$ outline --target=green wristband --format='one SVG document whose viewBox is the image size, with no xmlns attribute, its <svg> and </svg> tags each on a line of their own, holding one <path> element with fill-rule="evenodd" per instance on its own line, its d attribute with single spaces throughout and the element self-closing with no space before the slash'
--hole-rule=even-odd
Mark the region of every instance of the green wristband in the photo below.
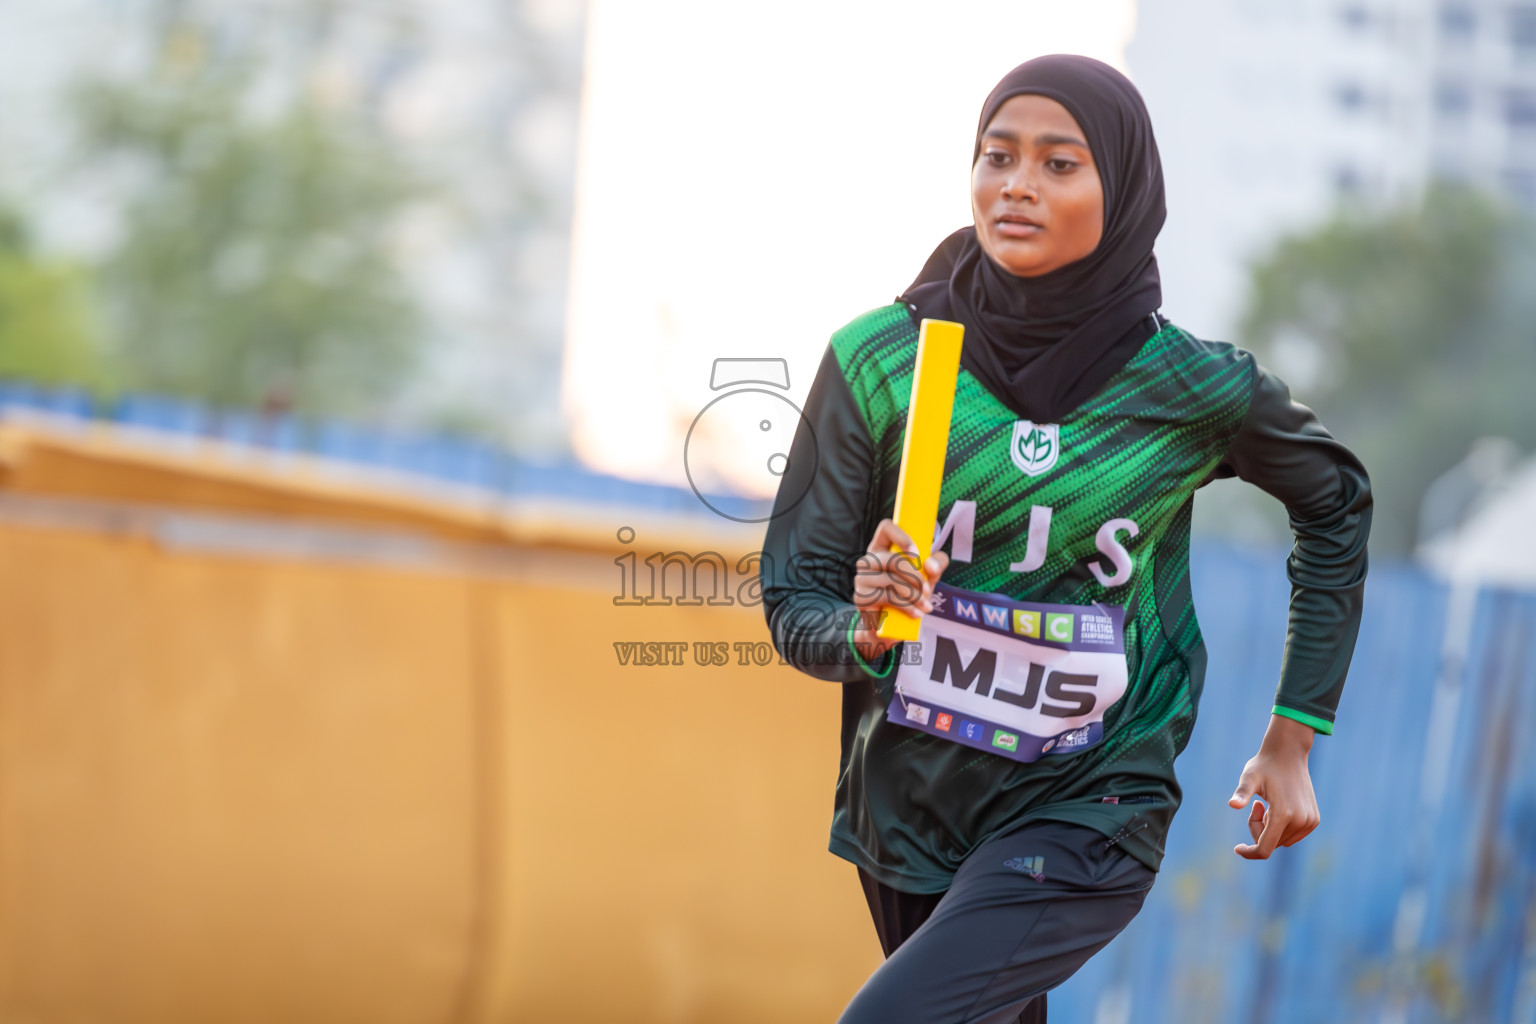
<svg viewBox="0 0 1536 1024">
<path fill-rule="evenodd" d="M 1321 718 L 1275 704 L 1272 710 L 1273 714 L 1288 718 L 1312 727 L 1315 731 L 1324 735 L 1331 735 L 1333 731 L 1333 724 Z"/>
<path fill-rule="evenodd" d="M 849 646 L 853 653 L 855 658 L 864 671 L 877 679 L 883 679 L 890 675 L 894 668 L 893 648 L 886 651 L 883 657 L 885 665 L 883 670 L 878 671 L 865 660 L 854 641 L 853 636 L 861 620 L 859 614 L 855 614 L 850 620 L 847 636 Z"/>
</svg>

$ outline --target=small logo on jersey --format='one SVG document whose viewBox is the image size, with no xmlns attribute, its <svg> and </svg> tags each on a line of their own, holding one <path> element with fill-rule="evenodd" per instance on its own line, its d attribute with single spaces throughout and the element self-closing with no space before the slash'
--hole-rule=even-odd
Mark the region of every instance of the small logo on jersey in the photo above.
<svg viewBox="0 0 1536 1024">
<path fill-rule="evenodd" d="M 914 703 L 909 703 L 906 707 L 906 715 L 907 719 L 924 725 L 928 724 L 930 713 L 930 708 Z"/>
<path fill-rule="evenodd" d="M 1017 735 L 999 730 L 994 736 L 992 742 L 992 746 L 1009 751 L 1016 751 L 1018 746 L 1019 738 Z"/>
<path fill-rule="evenodd" d="M 961 734 L 967 739 L 980 740 L 984 733 L 984 727 L 977 723 L 967 720 L 961 720 L 960 727 Z"/>
<path fill-rule="evenodd" d="M 1019 420 L 1014 425 L 1010 445 L 1010 454 L 1017 467 L 1027 475 L 1038 476 L 1050 470 L 1057 462 L 1060 448 L 1059 425 L 1053 424 L 1038 425 L 1028 420 Z"/>
<path fill-rule="evenodd" d="M 946 732 L 950 731 L 953 721 L 952 715 L 945 713 L 941 713 L 936 716 L 934 723 L 934 727 L 939 730 Z"/>
<path fill-rule="evenodd" d="M 1024 858 L 1016 857 L 1003 862 L 1003 866 L 1027 875 L 1037 882 L 1044 882 L 1044 857 L 1037 856 Z"/>
</svg>

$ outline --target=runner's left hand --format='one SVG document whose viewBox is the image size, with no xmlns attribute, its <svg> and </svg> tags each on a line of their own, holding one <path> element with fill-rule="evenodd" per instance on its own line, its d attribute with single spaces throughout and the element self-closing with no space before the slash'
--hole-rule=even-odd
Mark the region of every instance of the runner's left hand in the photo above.
<svg viewBox="0 0 1536 1024">
<path fill-rule="evenodd" d="M 1245 766 L 1229 805 L 1238 810 L 1253 804 L 1248 820 L 1249 831 L 1254 843 L 1236 845 L 1233 852 L 1246 859 L 1257 860 L 1267 859 L 1277 846 L 1293 846 L 1316 828 L 1321 819 L 1306 763 L 1315 732 L 1311 727 L 1283 716 L 1273 715 L 1259 752 Z"/>
</svg>

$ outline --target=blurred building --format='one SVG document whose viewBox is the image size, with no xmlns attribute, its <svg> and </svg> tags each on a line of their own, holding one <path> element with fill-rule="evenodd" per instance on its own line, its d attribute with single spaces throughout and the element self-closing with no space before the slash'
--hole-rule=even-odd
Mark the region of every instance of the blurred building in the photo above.
<svg viewBox="0 0 1536 1024">
<path fill-rule="evenodd" d="M 394 0 L 365 4 L 279 0 L 15 0 L 0 11 L 0 141 L 9 157 L 0 173 L 0 194 L 26 205 L 51 247 L 88 256 L 114 235 L 111 181 L 57 183 L 71 157 L 67 97 L 70 84 L 87 75 L 140 76 L 171 47 L 183 47 L 205 60 L 255 59 L 264 70 L 260 99 L 277 104 L 302 93 L 379 128 L 436 187 L 433 198 L 399 224 L 400 258 L 426 309 L 433 333 L 427 370 L 405 402 L 420 417 L 446 413 L 502 431 L 523 449 L 555 451 L 564 445 L 558 400 L 586 0 Z"/>
<path fill-rule="evenodd" d="M 1269 0 L 1142 0 L 1127 61 L 1154 118 L 1167 176 L 1170 219 L 1157 248 L 1165 279 L 1165 311 L 1177 321 L 1206 336 L 1231 337 L 1241 308 L 1249 261 L 1280 234 L 1323 220 L 1340 200 L 1391 201 L 1408 197 L 1434 177 L 1476 184 L 1536 207 L 1536 5 L 1487 0 L 1299 0 L 1290 4 Z"/>
<path fill-rule="evenodd" d="M 1536 207 L 1536 4 L 1495 3 L 1490 0 L 1467 0 L 1439 5 L 1434 14 L 1434 77 L 1431 87 L 1430 170 L 1435 176 L 1498 188 L 1527 206 Z"/>
</svg>

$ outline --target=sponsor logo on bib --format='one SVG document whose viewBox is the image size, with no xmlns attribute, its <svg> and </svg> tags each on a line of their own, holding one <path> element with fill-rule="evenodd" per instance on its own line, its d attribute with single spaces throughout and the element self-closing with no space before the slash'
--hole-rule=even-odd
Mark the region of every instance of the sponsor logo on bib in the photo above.
<svg viewBox="0 0 1536 1024">
<path fill-rule="evenodd" d="M 1057 462 L 1060 448 L 1059 425 L 1055 424 L 1038 425 L 1028 420 L 1020 420 L 1014 424 L 1010 445 L 1010 454 L 1014 463 L 1021 471 L 1030 476 L 1038 476 L 1050 470 Z"/>
<path fill-rule="evenodd" d="M 1050 613 L 1045 616 L 1045 638 L 1056 642 L 1069 643 L 1073 642 L 1073 628 L 1075 617 L 1072 613 Z"/>
<path fill-rule="evenodd" d="M 1063 734 L 1058 740 L 1058 746 L 1062 748 L 1071 748 L 1085 745 L 1090 742 L 1091 737 L 1089 729 L 1085 727 Z"/>
</svg>

